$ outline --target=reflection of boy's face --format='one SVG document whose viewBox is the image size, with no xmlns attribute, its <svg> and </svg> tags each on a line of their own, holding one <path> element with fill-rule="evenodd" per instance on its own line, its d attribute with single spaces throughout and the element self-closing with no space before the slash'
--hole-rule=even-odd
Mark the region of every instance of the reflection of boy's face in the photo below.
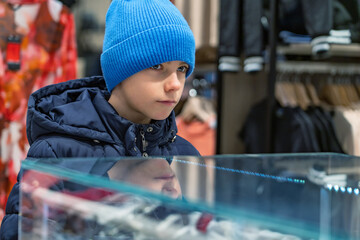
<svg viewBox="0 0 360 240">
<path fill-rule="evenodd" d="M 142 187 L 156 192 L 160 192 L 173 198 L 178 198 L 182 196 L 181 188 L 178 180 L 174 173 L 169 164 L 166 160 L 162 159 L 150 159 L 140 163 L 136 162 L 133 166 L 128 166 L 127 169 L 123 169 L 125 174 L 120 174 L 120 180 L 129 183 L 142 186 Z M 118 178 L 110 176 L 114 174 L 109 172 L 110 178 Z M 123 168 L 126 168 L 124 164 Z M 121 165 L 118 166 L 121 167 Z"/>
<path fill-rule="evenodd" d="M 163 63 L 141 71 L 131 76 L 119 84 L 113 89 L 109 102 L 121 116 L 135 123 L 144 124 L 148 124 L 152 120 L 162 120 L 168 117 L 180 99 L 184 87 L 186 75 L 189 67 L 185 62 L 177 61 L 173 61 L 169 62 Z"/>
</svg>

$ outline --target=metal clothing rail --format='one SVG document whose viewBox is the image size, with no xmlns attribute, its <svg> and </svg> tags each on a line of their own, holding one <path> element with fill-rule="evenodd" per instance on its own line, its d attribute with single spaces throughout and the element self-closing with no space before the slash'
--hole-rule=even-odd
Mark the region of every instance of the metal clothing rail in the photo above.
<svg viewBox="0 0 360 240">
<path fill-rule="evenodd" d="M 302 73 L 309 73 L 330 74 L 360 74 L 360 63 L 345 63 L 323 62 L 317 62 L 315 65 L 313 62 L 303 61 L 288 61 L 284 62 L 277 62 L 277 71 L 280 72 Z"/>
</svg>

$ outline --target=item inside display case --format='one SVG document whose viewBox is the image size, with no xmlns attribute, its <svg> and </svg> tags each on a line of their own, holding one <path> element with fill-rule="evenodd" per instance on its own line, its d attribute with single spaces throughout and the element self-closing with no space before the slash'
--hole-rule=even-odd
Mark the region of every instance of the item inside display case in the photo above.
<svg viewBox="0 0 360 240">
<path fill-rule="evenodd" d="M 359 158 L 340 154 L 278 154 L 276 155 L 243 155 L 204 157 L 143 158 L 139 159 L 132 158 L 106 159 L 95 158 L 79 159 L 29 159 L 23 162 L 23 168 L 21 184 L 20 223 L 20 239 L 225 239 L 355 239 L 360 236 L 359 219 Z M 79 165 L 88 166 L 86 172 L 75 171 Z"/>
</svg>

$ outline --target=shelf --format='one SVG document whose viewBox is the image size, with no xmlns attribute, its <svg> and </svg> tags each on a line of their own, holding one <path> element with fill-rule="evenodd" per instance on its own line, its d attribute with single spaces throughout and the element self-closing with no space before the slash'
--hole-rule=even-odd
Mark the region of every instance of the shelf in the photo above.
<svg viewBox="0 0 360 240">
<path fill-rule="evenodd" d="M 330 47 L 330 56 L 335 57 L 349 57 L 360 58 L 360 44 L 356 43 L 352 43 L 354 44 L 347 45 L 331 44 Z M 311 52 L 312 48 L 310 44 L 306 44 L 300 43 L 302 44 L 292 44 L 285 46 L 278 46 L 278 54 L 285 55 L 304 55 L 302 56 L 310 55 L 313 53 Z"/>
<path fill-rule="evenodd" d="M 325 62 L 316 62 L 316 64 L 312 61 L 278 61 L 277 66 L 277 71 L 282 72 L 287 72 L 310 73 L 320 73 L 349 74 L 353 75 L 354 74 L 360 74 L 360 63 L 347 63 Z"/>
</svg>

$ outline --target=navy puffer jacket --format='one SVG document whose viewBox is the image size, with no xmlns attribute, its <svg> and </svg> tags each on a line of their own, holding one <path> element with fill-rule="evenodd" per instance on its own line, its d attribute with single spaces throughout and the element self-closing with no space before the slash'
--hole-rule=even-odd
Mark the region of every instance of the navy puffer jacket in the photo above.
<svg viewBox="0 0 360 240">
<path fill-rule="evenodd" d="M 27 128 L 27 134 L 30 147 L 28 154 L 29 158 L 105 157 L 134 156 L 163 156 L 186 155 L 199 155 L 198 151 L 187 141 L 176 135 L 177 131 L 174 112 L 167 119 L 144 125 L 133 123 L 119 116 L 115 110 L 108 102 L 110 96 L 102 77 L 92 77 L 74 80 L 42 88 L 31 95 L 28 105 Z M 18 231 L 19 195 L 19 183 L 17 183 L 11 191 L 6 208 L 6 213 L 1 226 L 0 239 L 17 239 Z M 77 169 L 83 172 L 90 170 L 90 166 L 80 166 L 84 169 Z"/>
</svg>

